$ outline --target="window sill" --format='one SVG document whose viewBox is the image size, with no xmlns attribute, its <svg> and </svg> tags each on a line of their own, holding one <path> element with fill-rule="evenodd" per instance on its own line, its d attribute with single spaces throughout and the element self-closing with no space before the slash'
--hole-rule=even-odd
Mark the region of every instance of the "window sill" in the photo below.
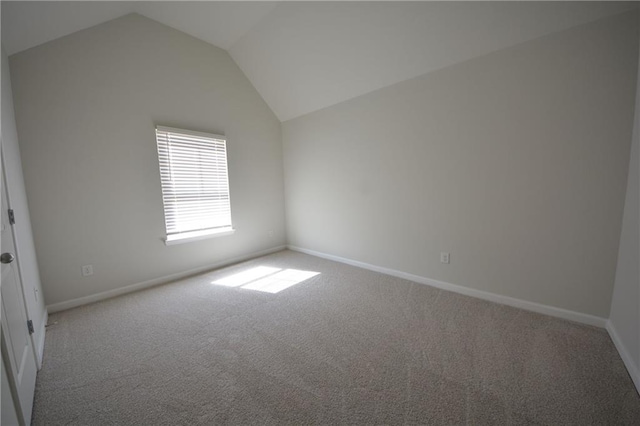
<svg viewBox="0 0 640 426">
<path fill-rule="evenodd" d="M 201 240 L 231 235 L 235 232 L 235 229 L 228 227 L 230 228 L 223 228 L 210 230 L 206 230 L 187 232 L 180 234 L 168 236 L 164 238 L 164 241 L 167 246 L 172 245 Z"/>
</svg>

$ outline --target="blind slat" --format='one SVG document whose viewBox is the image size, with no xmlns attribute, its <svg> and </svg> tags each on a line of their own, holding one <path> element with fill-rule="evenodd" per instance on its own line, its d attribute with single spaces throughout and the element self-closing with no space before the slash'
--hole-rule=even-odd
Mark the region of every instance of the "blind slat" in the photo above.
<svg viewBox="0 0 640 426">
<path fill-rule="evenodd" d="M 206 137 L 201 134 L 191 134 L 185 130 L 171 132 L 157 128 L 156 137 L 163 197 L 166 230 L 168 235 L 193 231 L 226 227 L 231 227 L 231 217 L 226 150 L 226 140 L 216 136 Z"/>
</svg>

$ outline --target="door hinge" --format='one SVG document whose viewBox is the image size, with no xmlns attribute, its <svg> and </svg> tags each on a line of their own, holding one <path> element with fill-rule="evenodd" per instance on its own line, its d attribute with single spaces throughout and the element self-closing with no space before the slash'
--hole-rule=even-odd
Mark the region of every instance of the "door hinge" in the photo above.
<svg viewBox="0 0 640 426">
<path fill-rule="evenodd" d="M 15 223 L 15 219 L 14 210 L 12 209 L 8 209 L 9 224 L 14 225 Z"/>
<path fill-rule="evenodd" d="M 34 333 L 34 329 L 32 320 L 28 320 L 27 322 L 28 330 L 30 335 Z"/>
</svg>

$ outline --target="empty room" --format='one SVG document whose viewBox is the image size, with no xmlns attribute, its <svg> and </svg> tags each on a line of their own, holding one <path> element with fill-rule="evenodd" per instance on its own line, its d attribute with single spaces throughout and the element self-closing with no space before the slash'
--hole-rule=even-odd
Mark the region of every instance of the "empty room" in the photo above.
<svg viewBox="0 0 640 426">
<path fill-rule="evenodd" d="M 1 1 L 2 235 L 1 245 L 2 425 L 424 424 L 443 425 L 640 425 L 640 149 L 640 3 L 611 1 L 491 2 L 431 2 Z"/>
</svg>

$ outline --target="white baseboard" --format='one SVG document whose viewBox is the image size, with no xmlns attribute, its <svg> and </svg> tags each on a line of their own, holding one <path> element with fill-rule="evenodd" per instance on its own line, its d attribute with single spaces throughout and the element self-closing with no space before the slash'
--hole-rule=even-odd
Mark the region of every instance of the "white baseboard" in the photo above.
<svg viewBox="0 0 640 426">
<path fill-rule="evenodd" d="M 591 315 L 528 301 L 479 290 L 459 285 L 436 280 L 392 269 L 369 264 L 362 262 L 311 250 L 295 246 L 289 245 L 288 249 L 311 255 L 381 273 L 427 285 L 444 290 L 453 292 L 497 303 L 531 311 L 577 322 L 602 328 L 606 327 L 607 319 Z"/>
<path fill-rule="evenodd" d="M 38 370 L 42 367 L 45 339 L 46 330 L 46 326 L 48 322 L 48 312 L 45 307 L 44 315 L 39 328 L 39 338 L 37 344 L 38 345 L 36 350 L 38 359 L 37 358 Z"/>
<path fill-rule="evenodd" d="M 261 251 L 224 260 L 200 267 L 161 277 L 107 291 L 66 301 L 53 304 L 47 306 L 48 313 L 53 313 L 92 303 L 136 291 L 177 280 L 193 275 L 225 266 L 235 263 L 244 261 L 283 250 L 287 247 L 283 245 Z"/>
<path fill-rule="evenodd" d="M 633 381 L 635 386 L 640 394 L 640 371 L 633 360 L 628 351 L 626 347 L 618 334 L 610 319 L 607 323 L 606 328 L 629 373 Z"/>
</svg>

